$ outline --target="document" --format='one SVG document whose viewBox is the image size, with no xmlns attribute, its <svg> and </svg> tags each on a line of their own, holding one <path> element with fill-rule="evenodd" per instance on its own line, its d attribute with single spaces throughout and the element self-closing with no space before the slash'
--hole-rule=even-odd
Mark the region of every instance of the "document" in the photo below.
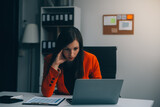
<svg viewBox="0 0 160 107">
<path fill-rule="evenodd" d="M 111 25 L 117 25 L 117 17 L 115 16 L 105 16 L 104 19 L 104 25 L 108 26 Z"/>
<path fill-rule="evenodd" d="M 51 98 L 45 97 L 34 97 L 23 103 L 25 105 L 55 105 L 56 106 L 60 104 L 65 98 L 55 98 L 49 97 Z"/>
<path fill-rule="evenodd" d="M 132 21 L 119 21 L 119 30 L 132 30 Z"/>
</svg>

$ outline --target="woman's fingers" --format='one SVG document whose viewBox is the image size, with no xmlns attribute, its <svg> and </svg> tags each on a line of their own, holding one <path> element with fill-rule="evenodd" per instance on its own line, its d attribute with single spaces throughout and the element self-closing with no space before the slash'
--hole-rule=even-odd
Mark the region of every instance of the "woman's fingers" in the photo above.
<svg viewBox="0 0 160 107">
<path fill-rule="evenodd" d="M 63 50 L 61 50 L 57 56 L 59 58 L 57 58 L 60 62 L 61 63 L 65 62 L 66 60 L 66 59 L 63 54 Z"/>
</svg>

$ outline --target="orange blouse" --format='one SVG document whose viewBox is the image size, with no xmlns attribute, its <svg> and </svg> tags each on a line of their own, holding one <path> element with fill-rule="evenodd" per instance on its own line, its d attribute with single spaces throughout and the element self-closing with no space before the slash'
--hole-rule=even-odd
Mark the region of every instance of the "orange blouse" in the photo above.
<svg viewBox="0 0 160 107">
<path fill-rule="evenodd" d="M 41 89 L 43 96 L 50 97 L 53 93 L 55 89 L 55 85 L 57 84 L 57 88 L 60 93 L 69 94 L 70 94 L 66 87 L 64 81 L 64 77 L 63 70 L 62 68 L 60 75 L 58 71 L 51 67 L 50 68 L 48 74 L 47 73 L 47 68 L 49 63 L 52 56 L 52 54 L 50 54 L 46 56 L 44 60 L 45 61 L 44 64 L 44 69 L 42 85 Z M 82 79 L 100 79 L 102 78 L 100 68 L 99 63 L 95 55 L 92 54 L 88 52 L 84 51 L 84 58 L 83 62 L 84 76 L 83 75 Z"/>
</svg>

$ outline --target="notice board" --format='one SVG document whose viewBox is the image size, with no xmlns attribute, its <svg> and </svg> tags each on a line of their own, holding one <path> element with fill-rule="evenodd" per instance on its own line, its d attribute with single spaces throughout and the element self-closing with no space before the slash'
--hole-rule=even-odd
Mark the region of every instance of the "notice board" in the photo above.
<svg viewBox="0 0 160 107">
<path fill-rule="evenodd" d="M 116 35 L 114 34 L 119 35 L 126 34 L 130 35 L 134 34 L 134 14 L 110 14 L 108 15 L 103 15 L 103 34 L 106 35 Z"/>
</svg>

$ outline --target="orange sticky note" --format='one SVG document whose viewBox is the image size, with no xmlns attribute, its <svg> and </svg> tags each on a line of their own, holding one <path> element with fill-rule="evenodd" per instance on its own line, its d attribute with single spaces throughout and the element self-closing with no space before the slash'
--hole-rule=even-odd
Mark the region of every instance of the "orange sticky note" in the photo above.
<svg viewBox="0 0 160 107">
<path fill-rule="evenodd" d="M 127 14 L 127 19 L 133 19 L 133 15 L 129 14 L 128 16 Z"/>
</svg>

